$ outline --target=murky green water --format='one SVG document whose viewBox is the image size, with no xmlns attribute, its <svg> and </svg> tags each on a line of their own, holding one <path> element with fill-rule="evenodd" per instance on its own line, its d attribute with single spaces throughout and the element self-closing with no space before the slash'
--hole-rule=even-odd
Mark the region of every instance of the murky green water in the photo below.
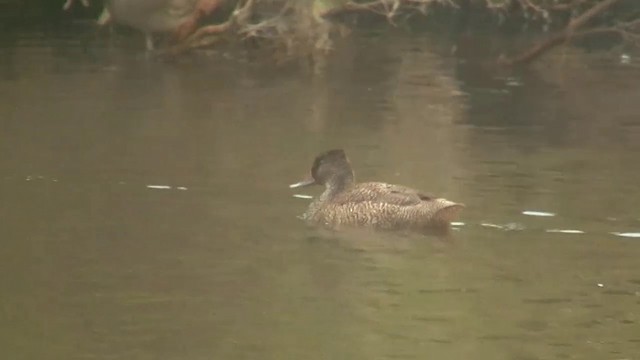
<svg viewBox="0 0 640 360">
<path fill-rule="evenodd" d="M 640 239 L 613 235 L 640 232 L 640 117 L 640 70 L 605 57 L 593 58 L 571 49 L 558 52 L 522 74 L 487 68 L 474 54 L 450 56 L 449 45 L 429 36 L 414 39 L 355 36 L 329 59 L 324 74 L 297 65 L 274 67 L 233 54 L 198 55 L 167 63 L 145 58 L 140 39 L 87 35 L 93 28 L 82 24 L 76 29 L 52 33 L 22 31 L 6 35 L 0 50 L 0 222 L 3 249 L 0 254 L 0 347 L 6 359 L 33 359 L 635 359 L 640 353 Z M 297 218 L 309 201 L 295 198 L 287 185 L 306 173 L 314 154 L 333 147 L 345 147 L 360 179 L 395 182 L 427 190 L 467 204 L 462 221 L 449 239 L 419 236 L 329 234 L 305 227 Z M 554 216 L 527 216 L 524 211 L 544 212 Z"/>
</svg>

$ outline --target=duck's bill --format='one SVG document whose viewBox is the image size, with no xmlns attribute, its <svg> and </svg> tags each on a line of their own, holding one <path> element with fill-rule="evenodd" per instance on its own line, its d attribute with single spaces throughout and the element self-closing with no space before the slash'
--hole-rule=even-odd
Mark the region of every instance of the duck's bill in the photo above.
<svg viewBox="0 0 640 360">
<path fill-rule="evenodd" d="M 315 180 L 313 179 L 305 179 L 305 180 L 292 184 L 289 185 L 289 188 L 297 188 L 309 186 L 315 184 Z"/>
</svg>

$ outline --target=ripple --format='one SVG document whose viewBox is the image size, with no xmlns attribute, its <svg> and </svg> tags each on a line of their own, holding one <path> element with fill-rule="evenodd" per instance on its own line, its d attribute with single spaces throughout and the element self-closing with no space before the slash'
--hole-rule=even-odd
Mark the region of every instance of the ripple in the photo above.
<svg viewBox="0 0 640 360">
<path fill-rule="evenodd" d="M 477 339 L 482 340 L 491 341 L 512 340 L 522 339 L 522 336 L 512 335 L 502 335 L 494 334 L 492 335 L 485 335 L 477 337 Z"/>
<path fill-rule="evenodd" d="M 167 190 L 175 189 L 185 191 L 183 190 L 188 190 L 188 188 L 183 186 L 178 186 L 174 187 L 169 185 L 146 185 L 146 187 L 150 189 Z"/>
<path fill-rule="evenodd" d="M 170 189 L 173 187 L 166 185 L 146 185 L 147 188 L 152 189 Z"/>
<path fill-rule="evenodd" d="M 573 229 L 547 229 L 546 232 L 551 233 L 556 233 L 575 234 L 584 234 L 585 232 L 581 230 Z"/>
<path fill-rule="evenodd" d="M 531 298 L 529 299 L 524 299 L 523 301 L 524 303 L 545 304 L 553 304 L 564 303 L 568 303 L 572 302 L 572 299 L 568 298 Z"/>
<path fill-rule="evenodd" d="M 448 344 L 452 343 L 452 341 L 448 339 L 440 339 L 433 338 L 426 340 L 433 343 L 444 344 Z"/>
<path fill-rule="evenodd" d="M 636 292 L 631 291 L 627 290 L 617 289 L 613 289 L 615 290 L 606 290 L 602 292 L 603 294 L 608 295 L 619 295 L 632 296 L 636 296 Z"/>
<path fill-rule="evenodd" d="M 631 238 L 640 238 L 640 232 L 622 232 L 624 233 L 618 232 L 612 232 L 611 234 L 615 235 L 615 236 Z"/>
<path fill-rule="evenodd" d="M 421 289 L 417 291 L 420 293 L 477 293 L 477 289 L 457 288 L 444 288 L 442 289 Z"/>
<path fill-rule="evenodd" d="M 451 319 L 445 317 L 433 316 L 423 316 L 415 315 L 411 318 L 414 320 L 422 322 L 435 323 L 442 323 L 451 322 Z"/>
<path fill-rule="evenodd" d="M 555 213 L 540 211 L 526 210 L 521 212 L 524 215 L 530 216 L 547 217 L 552 217 L 556 215 Z"/>
<path fill-rule="evenodd" d="M 301 194 L 294 194 L 292 195 L 294 198 L 307 199 L 313 199 L 313 196 L 309 195 Z"/>
<path fill-rule="evenodd" d="M 490 223 L 482 223 L 479 225 L 483 227 L 494 228 L 499 229 L 507 231 L 518 231 L 525 230 L 525 226 L 521 224 L 517 223 L 509 223 L 502 225 Z"/>
</svg>

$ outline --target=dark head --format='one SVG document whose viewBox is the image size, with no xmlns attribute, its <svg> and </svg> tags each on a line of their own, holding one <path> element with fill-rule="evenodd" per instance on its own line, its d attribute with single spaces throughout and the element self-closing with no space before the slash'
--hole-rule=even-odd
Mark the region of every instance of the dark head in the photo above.
<svg viewBox="0 0 640 360">
<path fill-rule="evenodd" d="M 323 153 L 317 156 L 314 161 L 311 170 L 311 178 L 291 185 L 289 187 L 294 188 L 311 185 L 320 185 L 341 186 L 349 184 L 354 181 L 354 176 L 353 171 L 344 150 L 340 149 L 334 149 Z"/>
</svg>

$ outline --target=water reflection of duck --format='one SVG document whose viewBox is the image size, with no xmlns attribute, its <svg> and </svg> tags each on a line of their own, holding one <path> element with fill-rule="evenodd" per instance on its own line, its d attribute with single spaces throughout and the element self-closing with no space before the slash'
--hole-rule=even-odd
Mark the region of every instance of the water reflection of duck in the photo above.
<svg viewBox="0 0 640 360">
<path fill-rule="evenodd" d="M 325 191 L 311 203 L 303 218 L 310 223 L 326 226 L 330 228 L 349 227 L 365 227 L 386 230 L 423 229 L 446 226 L 458 216 L 464 205 L 452 202 L 446 199 L 433 197 L 407 187 L 378 182 L 355 183 L 354 173 L 344 151 L 338 149 L 328 151 L 315 157 L 311 171 L 311 178 L 291 185 L 291 188 L 313 185 L 325 185 Z"/>
<path fill-rule="evenodd" d="M 176 31 L 180 26 L 192 18 L 198 2 L 198 0 L 106 0 L 106 8 L 112 20 L 117 23 L 126 25 L 145 32 L 147 49 L 153 50 L 153 33 L 164 33 Z"/>
</svg>

